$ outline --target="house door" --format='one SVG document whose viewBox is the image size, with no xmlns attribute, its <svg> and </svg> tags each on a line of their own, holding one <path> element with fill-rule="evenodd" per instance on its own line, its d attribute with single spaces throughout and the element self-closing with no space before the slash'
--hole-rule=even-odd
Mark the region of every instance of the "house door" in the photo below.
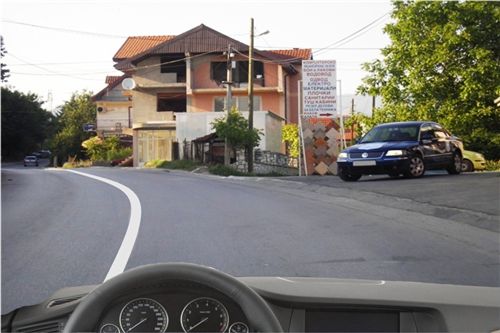
<svg viewBox="0 0 500 333">
<path fill-rule="evenodd" d="M 138 130 L 138 158 L 139 166 L 143 166 L 146 162 L 154 160 L 163 160 L 172 161 L 172 144 L 175 139 L 175 130 Z"/>
</svg>

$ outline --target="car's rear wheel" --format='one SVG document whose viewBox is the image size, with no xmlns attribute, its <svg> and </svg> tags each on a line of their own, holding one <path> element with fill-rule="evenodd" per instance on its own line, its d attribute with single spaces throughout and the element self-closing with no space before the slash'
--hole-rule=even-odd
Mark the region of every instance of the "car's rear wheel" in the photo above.
<svg viewBox="0 0 500 333">
<path fill-rule="evenodd" d="M 453 175 L 460 174 L 460 173 L 462 170 L 462 157 L 459 153 L 455 152 L 454 152 L 450 166 L 446 169 L 448 173 Z"/>
<path fill-rule="evenodd" d="M 473 163 L 470 160 L 464 159 L 462 161 L 462 167 L 461 171 L 464 172 L 470 172 L 474 171 Z"/>
<path fill-rule="evenodd" d="M 345 169 L 339 168 L 338 176 L 344 181 L 350 182 L 359 180 L 360 179 L 362 175 L 360 174 L 355 174 L 351 173 Z"/>
<path fill-rule="evenodd" d="M 424 175 L 425 171 L 425 165 L 423 160 L 421 156 L 416 154 L 411 156 L 410 155 L 408 168 L 404 175 L 409 178 L 418 178 Z"/>
</svg>

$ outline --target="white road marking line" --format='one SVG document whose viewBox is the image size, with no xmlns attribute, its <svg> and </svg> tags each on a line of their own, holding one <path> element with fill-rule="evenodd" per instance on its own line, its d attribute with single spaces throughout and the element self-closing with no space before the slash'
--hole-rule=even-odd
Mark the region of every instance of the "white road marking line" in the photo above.
<svg viewBox="0 0 500 333">
<path fill-rule="evenodd" d="M 124 185 L 109 179 L 72 170 L 65 170 L 65 171 L 91 178 L 108 184 L 122 191 L 127 197 L 130 203 L 131 210 L 130 211 L 130 217 L 128 227 L 122 243 L 114 260 L 104 280 L 104 282 L 121 273 L 124 271 L 134 246 L 138 233 L 141 221 L 142 210 L 139 198 L 137 196 L 131 189 Z"/>
</svg>

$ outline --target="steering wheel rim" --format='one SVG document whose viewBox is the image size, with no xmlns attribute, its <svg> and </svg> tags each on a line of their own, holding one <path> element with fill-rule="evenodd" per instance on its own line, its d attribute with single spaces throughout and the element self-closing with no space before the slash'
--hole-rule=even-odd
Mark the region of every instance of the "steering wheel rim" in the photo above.
<svg viewBox="0 0 500 333">
<path fill-rule="evenodd" d="M 234 277 L 210 267 L 187 263 L 161 263 L 141 266 L 127 271 L 105 282 L 83 298 L 73 312 L 64 328 L 63 333 L 78 332 L 89 332 L 94 330 L 106 306 L 113 300 L 119 297 L 142 281 L 148 281 L 152 282 L 174 280 L 186 281 L 198 283 L 215 289 L 229 297 L 240 306 L 253 328 L 260 332 L 283 332 L 281 325 L 269 306 L 255 291 Z"/>
</svg>

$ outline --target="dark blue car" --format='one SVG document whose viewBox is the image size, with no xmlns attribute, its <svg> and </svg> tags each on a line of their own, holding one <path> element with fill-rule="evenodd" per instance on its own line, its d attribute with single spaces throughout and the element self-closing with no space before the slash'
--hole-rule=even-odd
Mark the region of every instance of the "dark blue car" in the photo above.
<svg viewBox="0 0 500 333">
<path fill-rule="evenodd" d="M 408 122 L 388 123 L 379 125 L 370 130 L 357 144 L 341 152 L 337 160 L 339 178 L 345 181 L 358 181 L 362 175 L 375 174 L 387 174 L 392 177 L 397 177 L 401 175 L 411 178 L 415 178 L 423 176 L 426 170 L 435 169 L 445 169 L 450 174 L 460 174 L 461 168 L 463 145 L 460 139 L 452 135 L 440 125 L 434 122 L 418 121 Z"/>
</svg>

